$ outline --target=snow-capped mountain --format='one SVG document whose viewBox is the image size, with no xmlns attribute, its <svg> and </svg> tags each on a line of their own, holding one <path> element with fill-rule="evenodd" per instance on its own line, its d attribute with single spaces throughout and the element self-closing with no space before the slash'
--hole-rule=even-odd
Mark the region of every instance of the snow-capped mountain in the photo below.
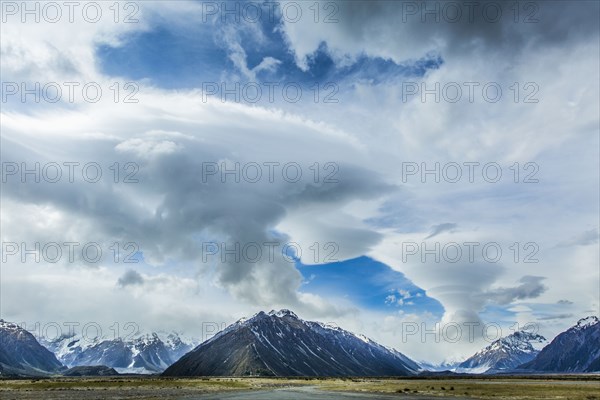
<svg viewBox="0 0 600 400">
<path fill-rule="evenodd" d="M 427 371 L 436 372 L 450 371 L 454 371 L 459 364 L 464 360 L 464 357 L 459 360 L 447 359 L 441 362 L 435 363 L 430 362 L 426 361 L 420 361 L 418 362 L 422 369 Z"/>
<path fill-rule="evenodd" d="M 0 319 L 0 376 L 13 375 L 44 375 L 57 373 L 65 369 L 55 356 L 38 342 L 32 334 L 15 324 L 10 323 Z"/>
<path fill-rule="evenodd" d="M 115 369 L 121 373 L 157 373 L 161 372 L 197 345 L 199 341 L 181 337 L 175 333 L 164 334 L 150 333 L 126 340 L 120 339 L 96 338 L 92 339 L 84 338 L 79 335 L 64 335 L 54 340 L 48 341 L 42 339 L 41 342 L 56 355 L 59 360 L 68 367 L 83 366 L 104 365 Z"/>
<path fill-rule="evenodd" d="M 455 372 L 474 373 L 485 373 L 505 371 L 513 369 L 522 364 L 534 359 L 541 349 L 547 344 L 547 340 L 543 336 L 524 331 L 519 331 L 505 337 L 498 339 L 463 362 L 459 364 L 454 370 Z"/>
<path fill-rule="evenodd" d="M 261 312 L 248 319 L 242 319 L 231 325 L 202 344 L 168 368 L 163 374 L 167 376 L 388 376 L 411 375 L 416 373 L 421 369 L 416 363 L 397 351 L 384 347 L 365 337 L 357 335 L 339 328 L 316 322 L 305 321 L 289 310 L 267 313 Z"/>
<path fill-rule="evenodd" d="M 539 353 L 535 359 L 520 366 L 519 368 L 532 371 L 547 372 L 596 372 L 600 371 L 600 322 L 597 316 L 591 316 L 579 320 L 575 326 L 560 334 L 547 346 Z"/>
</svg>

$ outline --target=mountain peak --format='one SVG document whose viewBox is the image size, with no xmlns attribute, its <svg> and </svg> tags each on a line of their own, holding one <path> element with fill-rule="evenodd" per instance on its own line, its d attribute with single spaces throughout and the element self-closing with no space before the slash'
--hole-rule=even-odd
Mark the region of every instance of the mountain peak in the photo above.
<svg viewBox="0 0 600 400">
<path fill-rule="evenodd" d="M 281 318 L 286 317 L 290 317 L 295 319 L 299 319 L 297 315 L 295 313 L 288 309 L 282 309 L 278 311 L 272 310 L 268 313 L 269 316 L 273 316 Z"/>
<path fill-rule="evenodd" d="M 577 328 L 584 329 L 591 326 L 598 324 L 600 322 L 597 316 L 589 316 L 584 318 L 583 318 L 578 321 L 575 327 Z"/>
<path fill-rule="evenodd" d="M 0 327 L 1 327 L 5 329 L 9 329 L 18 330 L 23 329 L 20 327 L 16 324 L 10 322 L 3 319 L 0 319 Z"/>
<path fill-rule="evenodd" d="M 541 347 L 548 342 L 543 336 L 527 331 L 518 331 L 496 340 L 489 345 L 458 365 L 456 372 L 485 373 L 491 370 L 509 370 L 521 364 L 532 360 L 538 354 Z"/>
<path fill-rule="evenodd" d="M 535 350 L 533 344 L 546 343 L 547 341 L 545 337 L 528 331 L 517 331 L 509 335 L 496 340 L 479 352 L 482 353 L 494 349 L 501 349 L 516 350 L 524 352 L 531 352 Z"/>
</svg>

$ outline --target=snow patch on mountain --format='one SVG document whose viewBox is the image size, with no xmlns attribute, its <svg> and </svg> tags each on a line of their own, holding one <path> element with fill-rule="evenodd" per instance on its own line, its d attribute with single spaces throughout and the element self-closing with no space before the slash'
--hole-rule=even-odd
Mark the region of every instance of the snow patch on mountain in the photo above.
<svg viewBox="0 0 600 400">
<path fill-rule="evenodd" d="M 593 326 L 599 323 L 600 321 L 597 316 L 588 316 L 588 317 L 580 319 L 574 327 L 573 329 L 585 329 Z"/>
</svg>

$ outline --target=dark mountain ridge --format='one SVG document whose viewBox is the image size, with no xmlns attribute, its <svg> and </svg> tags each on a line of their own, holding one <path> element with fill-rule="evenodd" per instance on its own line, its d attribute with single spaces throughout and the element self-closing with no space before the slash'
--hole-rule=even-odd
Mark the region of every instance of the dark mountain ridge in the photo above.
<svg viewBox="0 0 600 400">
<path fill-rule="evenodd" d="M 243 319 L 231 325 L 181 358 L 164 372 L 164 376 L 403 376 L 416 374 L 421 368 L 416 363 L 397 351 L 384 347 L 367 338 L 359 336 L 339 328 L 325 325 L 321 323 L 302 320 L 289 310 L 282 310 L 278 312 L 273 311 L 268 314 L 261 312 L 249 319 Z"/>
<path fill-rule="evenodd" d="M 579 320 L 575 326 L 560 334 L 548 345 L 542 349 L 535 359 L 519 366 L 520 370 L 539 372 L 569 372 L 573 373 L 592 372 L 596 372 L 600 371 L 600 320 L 595 316 L 590 316 Z"/>
<path fill-rule="evenodd" d="M 54 354 L 40 344 L 31 333 L 15 324 L 4 321 L 0 319 L 0 376 L 20 376 L 43 375 L 55 374 L 65 369 L 65 368 L 57 359 Z"/>
</svg>

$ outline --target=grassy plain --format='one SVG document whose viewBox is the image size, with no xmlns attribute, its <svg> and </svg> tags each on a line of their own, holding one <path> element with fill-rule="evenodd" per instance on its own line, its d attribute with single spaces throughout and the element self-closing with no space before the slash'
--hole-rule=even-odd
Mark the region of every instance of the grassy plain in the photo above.
<svg viewBox="0 0 600 400">
<path fill-rule="evenodd" d="M 414 397 L 455 397 L 481 399 L 509 399 L 600 400 L 600 375 L 592 376 L 572 376 L 517 377 L 467 377 L 389 378 L 332 378 L 328 379 L 294 378 L 290 379 L 280 378 L 166 378 L 150 376 L 125 376 L 111 377 L 26 379 L 0 380 L 0 399 L 7 400 L 59 399 L 66 400 L 109 399 L 134 399 L 138 400 L 161 399 L 193 399 L 202 394 L 246 391 L 267 390 L 308 386 L 327 392 L 351 392 L 389 394 L 391 398 Z"/>
</svg>

